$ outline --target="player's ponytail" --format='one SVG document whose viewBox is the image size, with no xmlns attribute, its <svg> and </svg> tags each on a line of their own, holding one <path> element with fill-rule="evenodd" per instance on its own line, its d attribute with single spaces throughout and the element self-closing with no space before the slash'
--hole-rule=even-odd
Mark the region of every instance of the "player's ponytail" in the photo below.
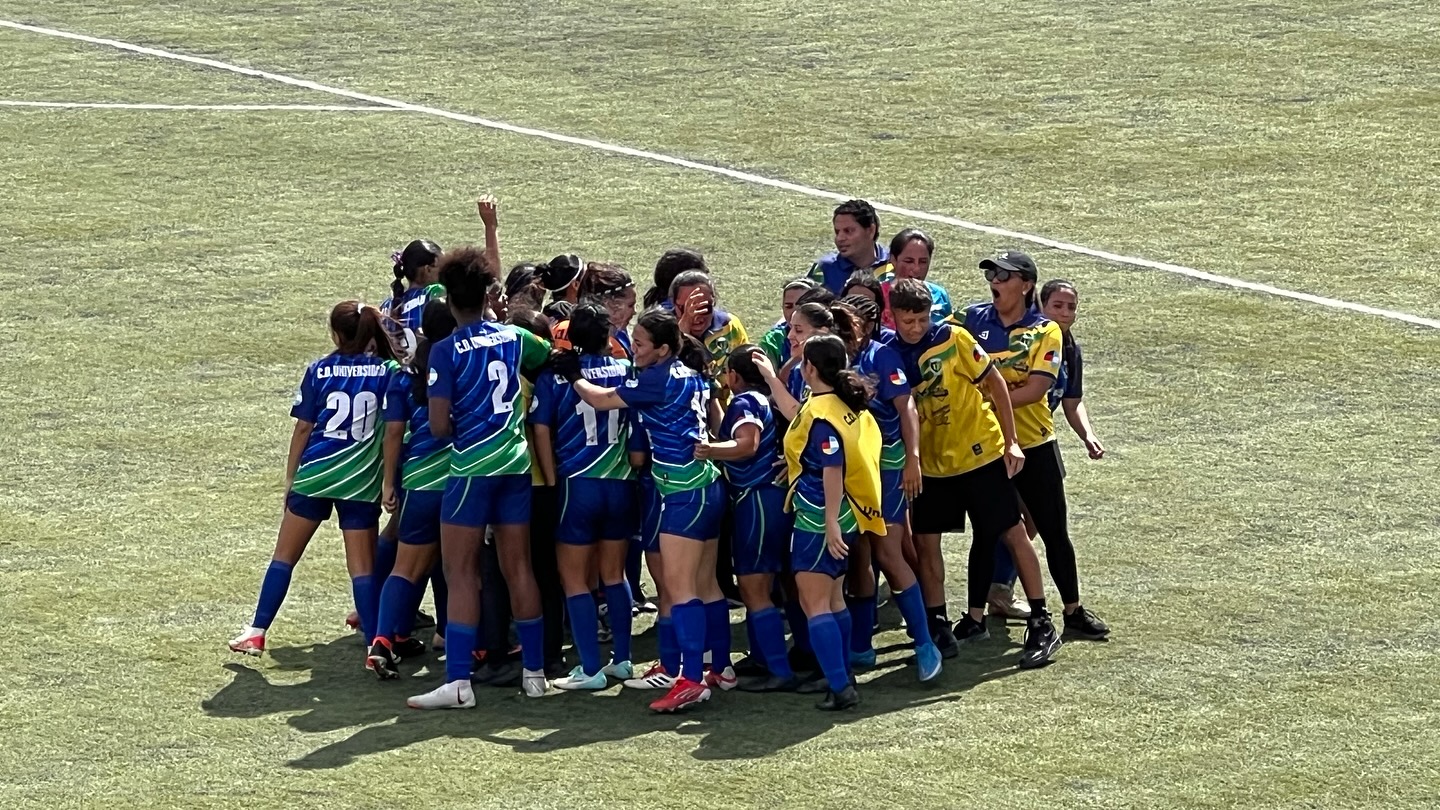
<svg viewBox="0 0 1440 810">
<path fill-rule="evenodd" d="M 689 333 L 679 335 L 679 349 L 677 356 L 681 363 L 695 371 L 703 378 L 708 380 L 710 376 L 711 355 L 702 342 Z"/>
<path fill-rule="evenodd" d="M 391 341 L 390 335 L 384 327 L 384 316 L 377 307 L 365 305 L 353 300 L 339 303 L 332 310 L 329 321 L 330 328 L 338 336 L 337 353 L 344 355 L 373 353 L 387 360 L 395 360 L 398 354 Z"/>
<path fill-rule="evenodd" d="M 850 295 L 841 299 L 840 304 L 853 310 L 859 319 L 859 330 L 862 335 L 862 344 L 868 339 L 873 339 L 878 335 L 881 324 L 881 308 L 875 301 L 864 295 Z M 867 323 L 870 327 L 868 332 L 863 328 Z"/>
<path fill-rule="evenodd" d="M 849 353 L 841 338 L 835 335 L 816 335 L 807 339 L 803 347 L 803 359 L 812 366 L 819 381 L 831 387 L 844 404 L 853 412 L 860 413 L 867 408 L 873 393 L 868 384 L 860 375 L 849 368 Z"/>
<path fill-rule="evenodd" d="M 852 354 L 858 351 L 864 340 L 862 333 L 863 327 L 858 313 L 850 305 L 838 302 L 830 307 L 829 313 L 833 321 L 832 332 L 842 340 L 848 351 Z"/>
</svg>

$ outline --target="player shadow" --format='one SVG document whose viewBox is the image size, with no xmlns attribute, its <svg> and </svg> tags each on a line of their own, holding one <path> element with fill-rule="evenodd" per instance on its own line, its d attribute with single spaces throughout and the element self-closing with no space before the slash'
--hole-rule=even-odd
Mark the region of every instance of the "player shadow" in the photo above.
<svg viewBox="0 0 1440 810">
<path fill-rule="evenodd" d="M 442 682 L 444 664 L 428 652 L 418 667 L 405 664 L 401 680 L 380 682 L 361 669 L 363 650 L 357 636 L 349 635 L 324 643 L 273 649 L 260 669 L 236 661 L 225 665 L 236 677 L 200 706 L 211 717 L 252 718 L 289 713 L 288 725 L 303 734 L 328 733 L 363 725 L 347 738 L 321 747 L 287 764 L 299 769 L 333 769 L 366 757 L 441 738 L 476 739 L 509 747 L 517 753 L 542 753 L 614 742 L 658 732 L 674 732 L 699 737 L 693 756 L 701 760 L 739 760 L 763 757 L 821 735 L 835 727 L 924 706 L 964 700 L 965 693 L 983 683 L 1017 673 L 1014 645 L 992 625 L 992 641 L 963 650 L 961 657 L 945 661 L 945 671 L 931 684 L 918 683 L 907 644 L 894 644 L 877 650 L 884 658 L 877 667 L 859 672 L 861 706 L 845 712 L 822 712 L 813 707 L 821 695 L 718 693 L 708 703 L 677 715 L 652 714 L 646 705 L 660 693 L 612 687 L 599 693 L 552 693 L 541 699 L 526 699 L 517 688 L 475 687 L 478 706 L 471 711 L 419 712 L 405 707 L 405 697 L 427 691 Z M 654 653 L 653 629 L 635 637 L 635 656 L 638 661 Z"/>
</svg>

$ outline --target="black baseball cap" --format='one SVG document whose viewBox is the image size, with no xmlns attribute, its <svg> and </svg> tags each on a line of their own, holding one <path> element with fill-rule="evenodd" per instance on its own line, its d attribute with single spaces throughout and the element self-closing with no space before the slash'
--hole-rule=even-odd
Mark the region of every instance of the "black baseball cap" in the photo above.
<svg viewBox="0 0 1440 810">
<path fill-rule="evenodd" d="M 978 265 L 980 269 L 1002 269 L 1032 280 L 1038 280 L 1038 270 L 1033 260 L 1027 254 L 1016 251 L 1004 251 L 994 257 L 984 259 Z"/>
</svg>

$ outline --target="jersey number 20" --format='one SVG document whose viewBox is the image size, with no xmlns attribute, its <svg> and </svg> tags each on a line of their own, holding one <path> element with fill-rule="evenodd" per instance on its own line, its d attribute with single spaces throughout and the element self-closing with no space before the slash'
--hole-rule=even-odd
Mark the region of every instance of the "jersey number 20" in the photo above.
<svg viewBox="0 0 1440 810">
<path fill-rule="evenodd" d="M 367 391 L 358 392 L 353 398 L 343 391 L 334 391 L 329 394 L 326 401 L 326 407 L 335 411 L 326 424 L 323 435 L 329 438 L 342 440 L 348 437 L 356 441 L 367 441 L 374 433 L 378 415 L 378 398 L 375 393 Z"/>
</svg>

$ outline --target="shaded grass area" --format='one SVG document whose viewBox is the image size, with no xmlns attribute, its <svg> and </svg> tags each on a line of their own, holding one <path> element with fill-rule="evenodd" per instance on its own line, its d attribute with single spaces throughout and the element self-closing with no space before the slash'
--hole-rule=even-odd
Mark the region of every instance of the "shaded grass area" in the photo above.
<svg viewBox="0 0 1440 810">
<path fill-rule="evenodd" d="M 247 617 L 278 514 L 289 397 L 306 361 L 325 352 L 324 312 L 344 296 L 383 297 L 391 249 L 420 234 L 448 244 L 480 237 L 467 200 L 483 189 L 500 193 L 506 261 L 572 251 L 617 259 L 642 275 L 663 246 L 697 244 L 713 259 L 723 300 L 757 333 L 777 316 L 779 283 L 825 246 L 829 208 L 822 202 L 424 118 L 205 114 L 1 112 L 0 175 L 17 179 L 3 215 L 0 285 L 23 293 L 0 327 L 17 369 L 0 388 L 0 412 L 25 440 L 0 499 L 0 584 L 10 620 L 40 638 L 0 692 L 2 804 L 264 804 L 373 805 L 375 784 L 424 804 L 533 807 L 626 802 L 847 807 L 878 789 L 896 806 L 1427 806 L 1437 779 L 1434 738 L 1437 553 L 1432 464 L 1440 420 L 1431 407 L 1433 336 L 1418 330 L 1037 251 L 1042 270 L 1080 284 L 1092 410 L 1112 457 L 1090 464 L 1068 443 L 1072 511 L 1087 601 L 1117 628 L 1110 645 L 1068 645 L 1054 668 L 1013 678 L 1019 627 L 952 663 L 933 689 L 915 685 L 891 615 L 880 671 L 864 680 L 862 710 L 836 718 L 816 713 L 805 699 L 726 695 L 687 718 L 650 717 L 637 694 L 559 695 L 536 702 L 484 689 L 478 711 L 440 717 L 403 712 L 402 696 L 434 685 L 433 665 L 404 684 L 377 684 L 361 671 L 358 639 L 336 633 L 349 599 L 338 540 L 328 527 L 312 546 L 261 662 L 236 662 L 220 645 Z M 297 18 L 329 32 L 305 51 L 263 12 L 211 17 L 207 6 L 117 6 L 107 15 L 55 3 L 43 13 L 129 35 L 152 24 L 149 42 L 198 53 L 243 38 L 257 63 L 344 72 L 349 58 L 397 95 L 411 84 L 456 91 L 449 108 L 484 111 L 453 65 L 487 66 L 496 57 L 479 47 L 385 73 L 409 36 L 384 9 L 296 6 Z M 816 125 L 809 113 L 839 85 L 825 81 L 788 103 L 786 135 L 767 159 L 862 185 L 883 169 L 910 171 L 880 153 L 839 167 L 823 154 L 855 133 Z M 1118 207 L 1075 222 L 1142 240 L 1196 226 L 1211 250 L 1242 254 L 1222 222 L 1191 223 L 1153 188 L 1133 190 L 1149 213 Z M 114 86 L 207 101 L 234 89 L 225 76 L 127 59 L 113 68 Z M 942 230 L 936 277 L 960 300 L 984 294 L 972 262 L 1000 245 L 972 234 Z M 695 115 L 647 127 L 651 137 L 727 148 L 748 141 Z M 617 105 L 658 89 L 577 85 L 552 63 L 546 91 Z M 611 37 L 641 51 L 664 52 L 694 32 L 677 22 L 707 6 L 657 8 L 669 38 Z M 947 200 L 949 163 L 917 151 L 915 195 Z M 792 7 L 755 4 L 724 13 L 755 26 L 790 12 L 798 32 L 829 24 Z M 633 24 L 621 9 L 559 8 L 577 31 Z M 1347 235 L 1322 223 L 1285 237 L 1299 255 Z M 1316 201 L 1258 200 L 1275 223 Z M 36 76 L 69 68 L 27 45 Z M 724 48 L 706 57 L 743 73 L 750 64 Z M 1024 189 L 1007 189 L 989 204 L 1024 208 Z M 964 571 L 964 538 L 952 537 L 949 567 Z M 1164 169 L 1178 179 L 1195 167 L 1179 157 Z M 1323 284 L 1358 283 L 1316 268 Z M 614 132 L 643 123 L 615 115 Z M 737 128 L 766 128 L 742 112 Z"/>
</svg>

